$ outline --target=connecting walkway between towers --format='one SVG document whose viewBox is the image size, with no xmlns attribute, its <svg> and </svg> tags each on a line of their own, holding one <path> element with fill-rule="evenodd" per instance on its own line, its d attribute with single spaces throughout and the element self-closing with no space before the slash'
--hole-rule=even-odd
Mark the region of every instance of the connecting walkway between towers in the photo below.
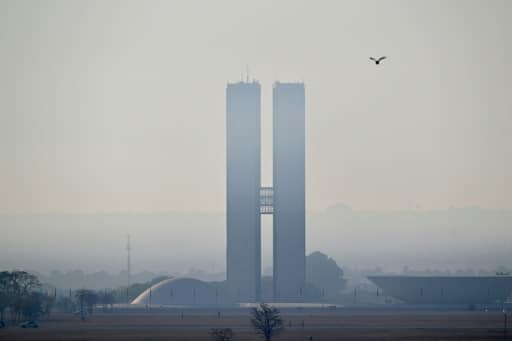
<svg viewBox="0 0 512 341">
<path fill-rule="evenodd" d="M 260 190 L 260 214 L 273 214 L 274 212 L 273 187 L 261 187 Z"/>
</svg>

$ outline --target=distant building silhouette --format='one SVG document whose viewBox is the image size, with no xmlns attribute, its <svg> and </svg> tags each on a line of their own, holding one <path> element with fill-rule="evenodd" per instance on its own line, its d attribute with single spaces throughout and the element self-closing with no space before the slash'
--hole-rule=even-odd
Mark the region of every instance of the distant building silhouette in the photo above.
<svg viewBox="0 0 512 341">
<path fill-rule="evenodd" d="M 382 290 L 382 294 L 396 298 L 406 303 L 413 304 L 446 304 L 450 305 L 487 304 L 497 304 L 502 305 L 512 293 L 512 276 L 415 276 L 393 275 L 368 276 L 368 278 Z"/>
</svg>

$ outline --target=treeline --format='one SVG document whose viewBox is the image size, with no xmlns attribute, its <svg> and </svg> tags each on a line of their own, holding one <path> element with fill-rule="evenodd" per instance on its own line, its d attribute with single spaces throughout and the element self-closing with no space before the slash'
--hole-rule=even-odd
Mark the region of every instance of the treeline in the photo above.
<svg viewBox="0 0 512 341">
<path fill-rule="evenodd" d="M 113 293 L 110 291 L 97 291 L 85 289 L 80 289 L 73 291 L 69 290 L 69 296 L 64 296 L 56 297 L 55 310 L 59 312 L 70 313 L 75 313 L 81 315 L 83 319 L 86 315 L 92 315 L 95 306 L 100 305 L 102 306 L 104 310 L 113 310 L 113 304 L 116 303 Z"/>
<path fill-rule="evenodd" d="M 45 289 L 39 278 L 35 275 L 27 272 L 14 270 L 0 272 L 0 319 L 5 321 L 8 316 L 13 323 L 24 320 L 31 320 L 50 315 L 54 311 L 80 315 L 82 319 L 89 315 L 93 314 L 95 307 L 99 307 L 105 312 L 112 311 L 115 303 L 129 303 L 145 290 L 156 283 L 169 277 L 165 276 L 157 277 L 147 282 L 133 284 L 128 287 L 120 287 L 116 289 L 96 290 L 84 289 L 74 290 L 70 289 L 63 295 L 57 295 L 57 289 L 49 290 Z"/>
<path fill-rule="evenodd" d="M 81 270 L 63 271 L 54 270 L 47 274 L 39 273 L 35 273 L 43 283 L 46 283 L 57 288 L 63 288 L 75 290 L 77 289 L 86 288 L 94 290 L 101 290 L 107 288 L 117 288 L 121 286 L 126 286 L 128 274 L 125 270 L 118 273 L 109 273 L 105 271 L 99 271 L 90 273 L 86 273 Z M 166 273 L 155 273 L 148 271 L 139 272 L 131 274 L 131 279 L 132 283 L 145 283 L 158 276 L 167 275 Z"/>
<path fill-rule="evenodd" d="M 55 302 L 55 297 L 41 292 L 42 285 L 37 277 L 24 271 L 2 271 L 0 274 L 0 319 L 5 320 L 8 311 L 11 321 L 16 322 L 26 319 L 35 319 L 42 315 L 49 315 Z"/>
</svg>

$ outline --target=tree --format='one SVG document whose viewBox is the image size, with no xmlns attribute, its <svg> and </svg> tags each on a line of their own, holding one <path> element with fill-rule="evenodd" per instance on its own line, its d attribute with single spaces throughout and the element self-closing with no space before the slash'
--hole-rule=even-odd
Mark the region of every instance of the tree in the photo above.
<svg viewBox="0 0 512 341">
<path fill-rule="evenodd" d="M 77 304 L 79 308 L 80 315 L 82 320 L 85 320 L 86 314 L 87 314 L 86 309 L 86 298 L 88 294 L 88 290 L 84 289 L 80 289 L 80 290 L 75 291 L 75 297 L 77 301 Z"/>
<path fill-rule="evenodd" d="M 272 336 L 276 335 L 284 329 L 284 322 L 280 315 L 279 310 L 264 303 L 261 303 L 259 308 L 252 308 L 251 313 L 252 317 L 251 322 L 257 334 L 262 335 L 266 341 L 270 341 Z"/>
<path fill-rule="evenodd" d="M 51 295 L 50 295 L 47 294 L 42 296 L 42 312 L 45 316 L 49 317 L 55 305 L 56 299 L 56 297 Z"/>
<path fill-rule="evenodd" d="M 340 296 L 340 292 L 346 287 L 346 281 L 343 277 L 344 273 L 342 269 L 337 264 L 335 260 L 320 252 L 316 251 L 306 257 L 306 280 L 317 288 L 320 289 L 323 300 L 337 300 Z"/>
<path fill-rule="evenodd" d="M 37 298 L 33 296 L 31 298 L 31 293 L 35 290 L 40 288 L 41 284 L 36 276 L 23 271 L 11 271 L 11 285 L 13 300 L 12 304 L 10 307 L 12 314 L 12 319 L 15 321 L 19 320 L 27 313 L 28 315 L 37 314 L 38 312 L 31 312 L 30 309 L 37 309 L 37 305 L 41 303 Z"/>
<path fill-rule="evenodd" d="M 98 300 L 103 306 L 103 310 L 106 311 L 108 306 L 110 309 L 111 311 L 115 302 L 115 298 L 113 293 L 108 291 L 98 292 Z"/>
<path fill-rule="evenodd" d="M 71 313 L 75 310 L 77 309 L 76 304 L 71 298 L 67 297 L 61 297 L 56 300 L 55 305 L 56 310 L 60 311 L 61 312 Z"/>
<path fill-rule="evenodd" d="M 5 319 L 4 316 L 5 309 L 9 306 L 12 298 L 9 295 L 9 293 L 10 273 L 6 271 L 2 271 L 1 273 L 0 271 L 0 319 L 3 320 Z"/>
<path fill-rule="evenodd" d="M 30 319 L 30 320 L 38 318 L 44 311 L 43 306 L 43 302 L 45 298 L 42 293 L 35 292 L 31 292 L 31 293 L 23 297 L 21 301 L 20 308 L 22 316 L 26 319 Z"/>
<path fill-rule="evenodd" d="M 84 289 L 80 289 L 75 292 L 75 296 L 78 305 L 82 320 L 85 320 L 85 317 L 87 314 L 92 315 L 94 306 L 98 300 L 98 296 L 95 291 Z"/>
<path fill-rule="evenodd" d="M 85 301 L 89 315 L 92 315 L 94 306 L 97 302 L 98 298 L 98 296 L 95 292 L 91 290 L 87 290 L 86 296 L 85 297 Z"/>
<path fill-rule="evenodd" d="M 24 271 L 4 271 L 0 273 L 0 311 L 3 320 L 4 310 L 8 307 L 11 316 L 11 320 L 15 322 L 27 315 L 33 315 L 32 308 L 37 306 L 36 299 L 32 294 L 41 287 L 41 283 L 37 277 Z M 41 305 L 42 300 L 40 300 Z"/>
<path fill-rule="evenodd" d="M 233 332 L 231 328 L 212 328 L 209 333 L 213 341 L 230 341 L 233 337 Z"/>
</svg>

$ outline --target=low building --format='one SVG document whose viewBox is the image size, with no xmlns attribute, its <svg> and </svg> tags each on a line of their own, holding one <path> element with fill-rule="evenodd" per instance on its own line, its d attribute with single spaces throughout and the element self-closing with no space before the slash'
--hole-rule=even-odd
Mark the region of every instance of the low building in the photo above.
<svg viewBox="0 0 512 341">
<path fill-rule="evenodd" d="M 382 290 L 382 294 L 398 299 L 406 303 L 413 304 L 493 304 L 505 302 L 512 293 L 512 276 L 400 276 L 368 276 L 368 279 L 374 283 Z"/>
</svg>

